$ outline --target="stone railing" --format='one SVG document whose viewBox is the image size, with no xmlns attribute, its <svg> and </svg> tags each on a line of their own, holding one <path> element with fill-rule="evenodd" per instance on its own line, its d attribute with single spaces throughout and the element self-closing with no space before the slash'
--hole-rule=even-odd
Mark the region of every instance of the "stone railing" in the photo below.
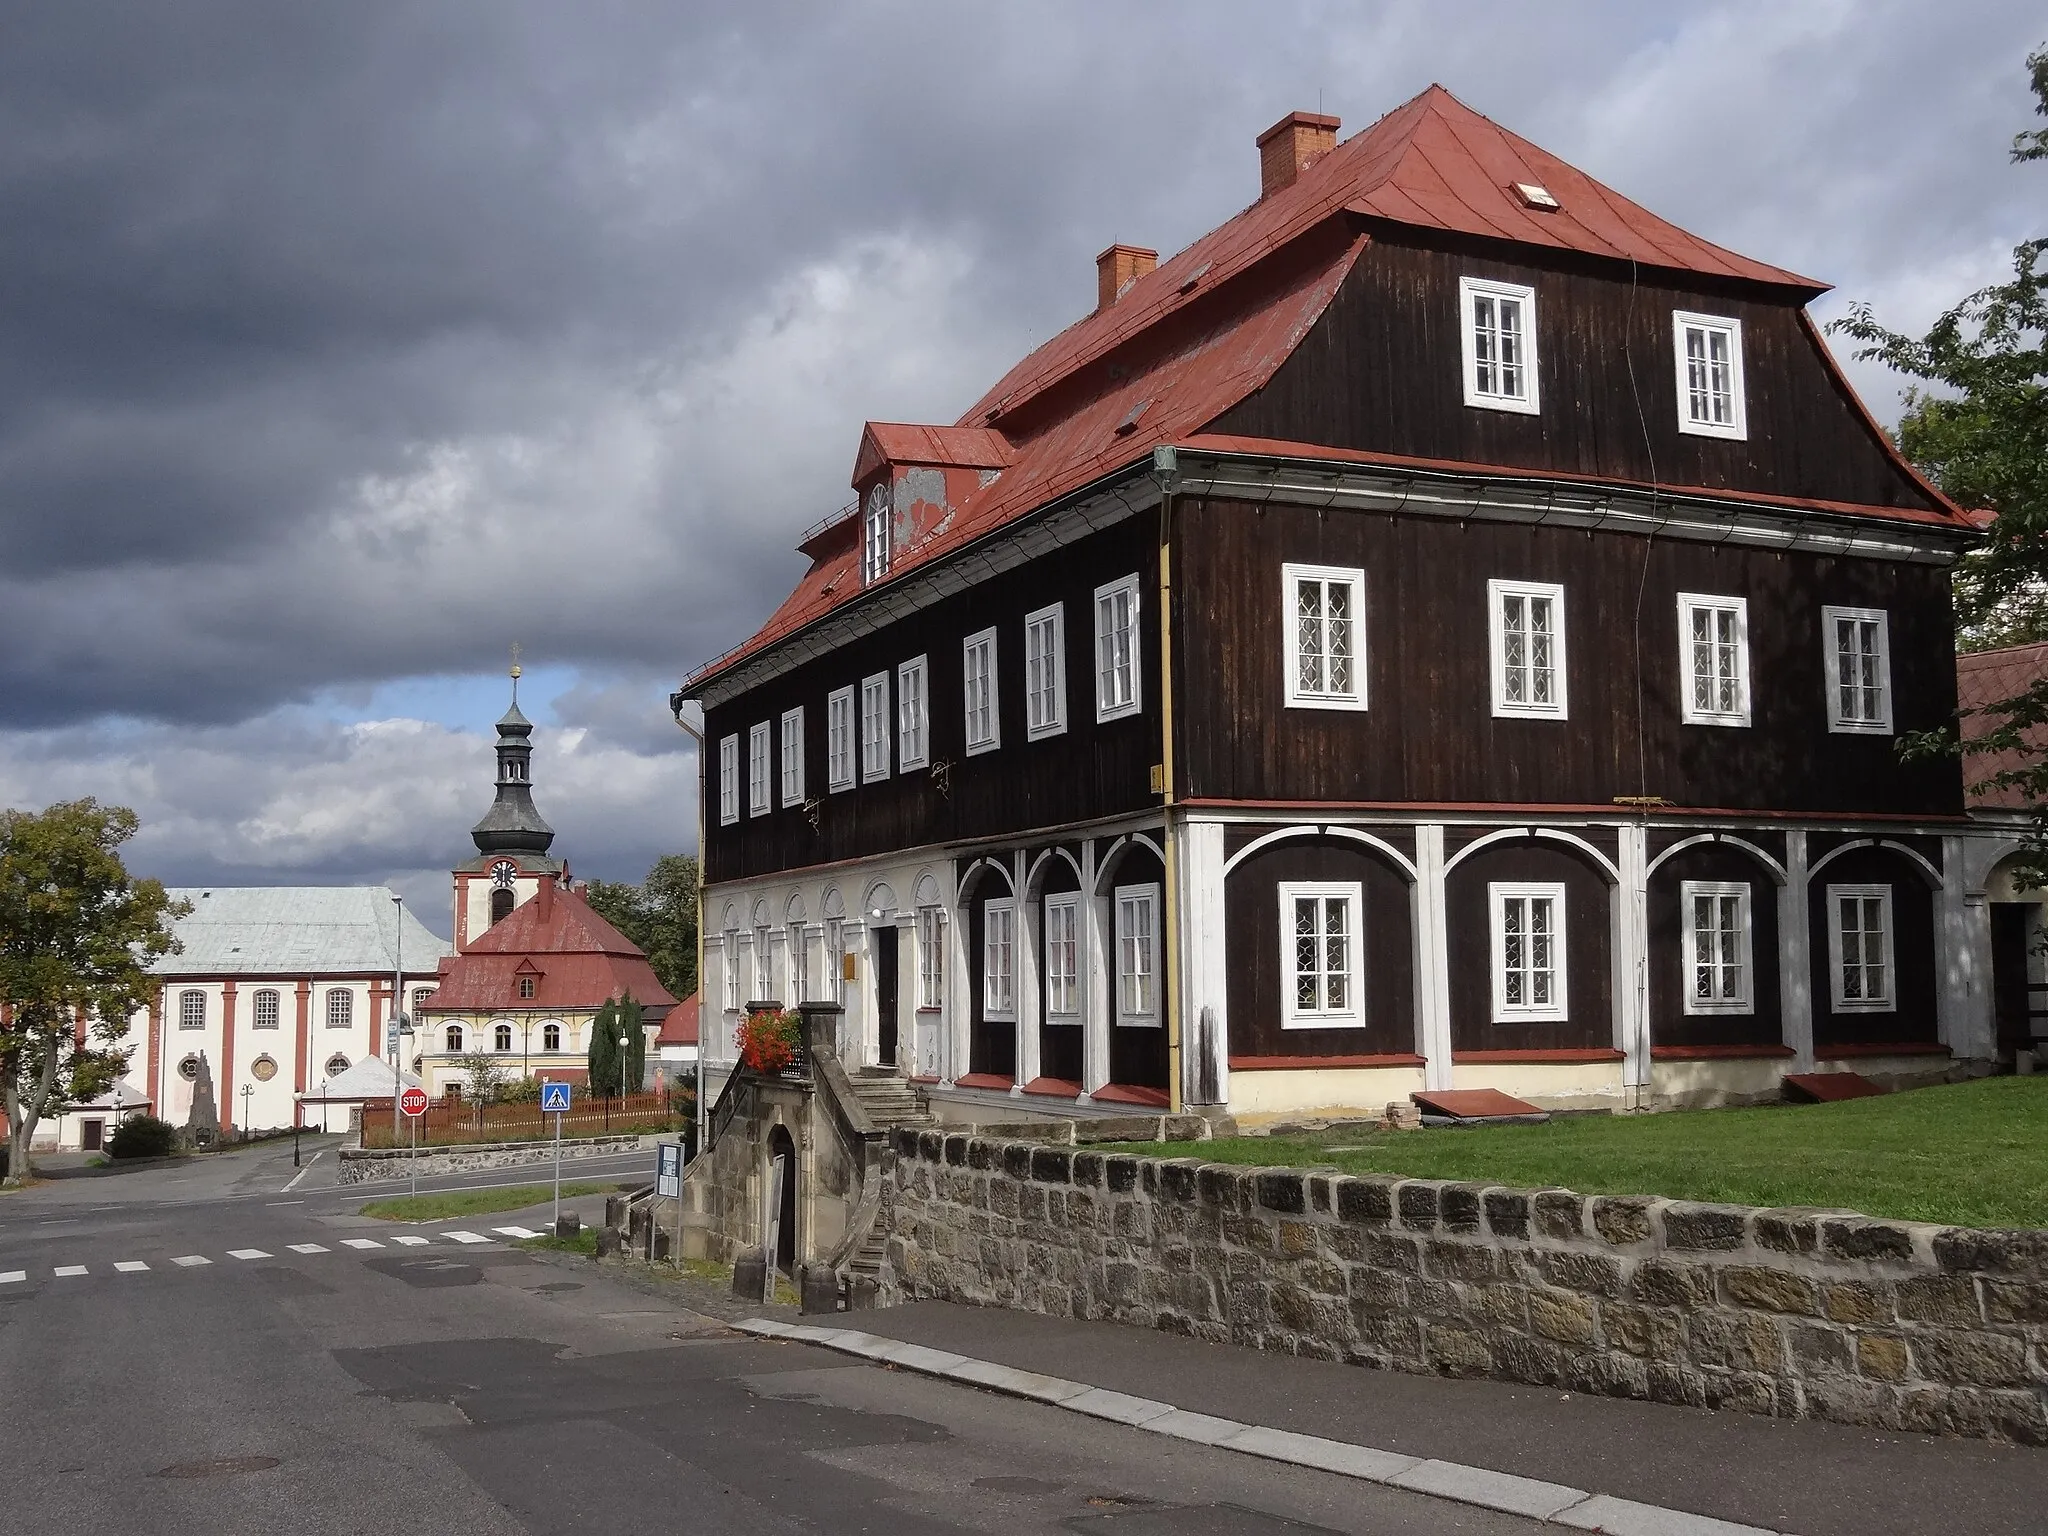
<svg viewBox="0 0 2048 1536">
<path fill-rule="evenodd" d="M 1178 1160 L 899 1130 L 883 1214 L 895 1283 L 905 1295 L 1136 1324 L 1219 1342 L 1414 1372 L 1501 1379 L 1674 1404 L 2048 1444 L 2048 1231 L 1988 1231 L 1868 1219 L 1848 1213 L 1765 1209 Z"/>
<path fill-rule="evenodd" d="M 558 1144 L 550 1139 L 514 1142 L 459 1144 L 430 1147 L 385 1149 L 345 1148 L 338 1153 L 337 1185 L 433 1177 L 457 1173 L 526 1165 L 553 1164 Z M 563 1163 L 598 1157 L 612 1157 L 651 1145 L 658 1137 L 635 1135 L 565 1139 L 558 1145 Z M 649 1152 L 650 1168 L 654 1154 Z"/>
</svg>

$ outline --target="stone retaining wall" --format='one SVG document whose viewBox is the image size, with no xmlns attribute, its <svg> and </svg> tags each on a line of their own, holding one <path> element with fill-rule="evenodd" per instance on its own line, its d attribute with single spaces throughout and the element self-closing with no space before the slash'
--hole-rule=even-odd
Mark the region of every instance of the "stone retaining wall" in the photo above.
<svg viewBox="0 0 2048 1536">
<path fill-rule="evenodd" d="M 339 1152 L 338 1185 L 412 1178 L 415 1171 L 420 1178 L 524 1165 L 553 1165 L 556 1143 L 552 1140 L 472 1144 L 420 1149 L 416 1156 L 407 1148 L 389 1149 L 345 1148 Z M 637 1135 L 566 1139 L 559 1144 L 565 1166 L 577 1160 L 630 1152 L 664 1138 Z M 653 1178 L 653 1161 L 650 1153 L 648 1179 Z"/>
<path fill-rule="evenodd" d="M 2048 1233 L 1951 1228 L 1800 1209 L 1775 1210 L 1424 1180 L 1170 1160 L 960 1135 L 897 1130 L 882 1214 L 895 1283 L 905 1295 L 1136 1324 L 1219 1342 L 1413 1372 L 1502 1379 L 1664 1403 L 2048 1444 Z"/>
</svg>

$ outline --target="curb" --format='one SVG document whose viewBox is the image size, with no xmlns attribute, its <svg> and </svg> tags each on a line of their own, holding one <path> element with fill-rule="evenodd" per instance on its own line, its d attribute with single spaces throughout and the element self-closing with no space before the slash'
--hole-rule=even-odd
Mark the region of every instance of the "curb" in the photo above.
<svg viewBox="0 0 2048 1536">
<path fill-rule="evenodd" d="M 761 1337 L 815 1345 L 919 1373 L 1041 1402 L 1148 1432 L 1385 1485 L 1573 1529 L 1617 1536 L 1781 1536 L 1774 1531 L 1472 1466 L 1400 1453 L 1201 1414 L 1166 1403 L 849 1329 L 783 1323 L 759 1317 L 730 1325 L 739 1331 Z"/>
</svg>

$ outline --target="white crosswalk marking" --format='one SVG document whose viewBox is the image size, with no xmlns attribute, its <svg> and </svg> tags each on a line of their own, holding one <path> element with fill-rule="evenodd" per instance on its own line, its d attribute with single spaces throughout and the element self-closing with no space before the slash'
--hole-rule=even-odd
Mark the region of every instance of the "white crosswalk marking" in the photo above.
<svg viewBox="0 0 2048 1536">
<path fill-rule="evenodd" d="M 55 1277 L 62 1278 L 84 1276 L 89 1273 L 88 1268 L 82 1265 L 58 1266 L 54 1271 Z"/>
<path fill-rule="evenodd" d="M 188 1255 L 174 1258 L 171 1262 L 181 1267 L 191 1267 L 206 1266 L 211 1264 L 211 1260 L 203 1256 L 197 1255 Z"/>
<path fill-rule="evenodd" d="M 143 1272 L 148 1271 L 150 1267 L 146 1262 L 138 1261 L 119 1261 L 114 1264 L 115 1271 L 124 1273 Z"/>
<path fill-rule="evenodd" d="M 271 1254 L 264 1250 L 253 1248 L 243 1248 L 229 1251 L 229 1256 L 241 1260 L 253 1260 L 270 1258 Z"/>
<path fill-rule="evenodd" d="M 0 1284 L 22 1283 L 26 1281 L 26 1271 L 17 1270 L 0 1273 Z"/>
<path fill-rule="evenodd" d="M 540 1232 L 519 1226 L 503 1226 L 492 1229 L 496 1233 L 520 1239 L 530 1239 L 542 1236 Z"/>
<path fill-rule="evenodd" d="M 328 1252 L 331 1250 L 321 1245 L 312 1243 L 288 1244 L 290 1251 L 301 1254 L 315 1254 Z"/>
<path fill-rule="evenodd" d="M 442 1233 L 443 1237 L 461 1244 L 476 1244 L 490 1242 L 489 1238 L 473 1232 L 456 1230 Z"/>
<path fill-rule="evenodd" d="M 420 1246 L 429 1244 L 429 1238 L 415 1235 L 400 1235 L 392 1239 L 396 1244 L 406 1246 Z"/>
<path fill-rule="evenodd" d="M 361 1238 L 342 1239 L 343 1245 L 355 1249 L 379 1249 L 384 1245 L 380 1241 Z"/>
</svg>

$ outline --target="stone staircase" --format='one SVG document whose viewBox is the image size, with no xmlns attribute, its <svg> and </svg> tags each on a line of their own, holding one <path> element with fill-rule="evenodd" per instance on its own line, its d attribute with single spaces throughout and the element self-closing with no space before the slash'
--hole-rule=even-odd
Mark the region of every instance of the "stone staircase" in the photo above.
<svg viewBox="0 0 2048 1536">
<path fill-rule="evenodd" d="M 864 1112 L 877 1127 L 886 1131 L 905 1124 L 924 1125 L 931 1121 L 916 1093 L 906 1079 L 890 1068 L 863 1068 L 848 1079 Z"/>
<path fill-rule="evenodd" d="M 849 1081 L 869 1120 L 884 1132 L 903 1125 L 922 1126 L 933 1122 L 911 1085 L 894 1069 L 870 1067 L 849 1075 Z M 887 1235 L 880 1220 L 873 1223 L 845 1269 L 850 1280 L 866 1280 L 879 1290 L 886 1253 Z"/>
</svg>

